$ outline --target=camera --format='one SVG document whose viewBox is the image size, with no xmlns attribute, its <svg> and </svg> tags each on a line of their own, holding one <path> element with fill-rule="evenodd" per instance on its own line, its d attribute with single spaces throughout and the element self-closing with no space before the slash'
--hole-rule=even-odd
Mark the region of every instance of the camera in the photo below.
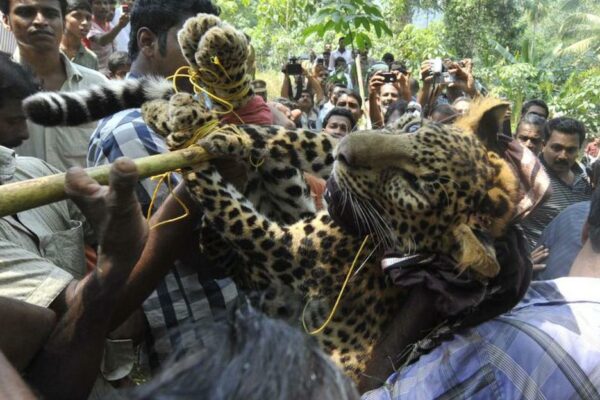
<svg viewBox="0 0 600 400">
<path fill-rule="evenodd" d="M 302 67 L 300 63 L 298 63 L 298 57 L 291 57 L 290 56 L 289 61 L 286 65 L 285 70 L 286 74 L 291 75 L 301 75 L 302 73 Z"/>
<path fill-rule="evenodd" d="M 447 65 L 443 62 L 441 58 L 436 58 L 431 60 L 430 59 L 431 69 L 431 73 L 434 77 L 434 83 L 438 85 L 447 85 L 456 81 L 455 76 L 448 72 Z"/>
<path fill-rule="evenodd" d="M 127 13 L 129 13 L 129 5 L 127 4 L 123 4 L 122 7 L 122 12 L 126 14 Z"/>
<path fill-rule="evenodd" d="M 389 72 L 385 72 L 381 74 L 384 79 L 383 83 L 392 83 L 396 82 L 396 74 Z"/>
</svg>

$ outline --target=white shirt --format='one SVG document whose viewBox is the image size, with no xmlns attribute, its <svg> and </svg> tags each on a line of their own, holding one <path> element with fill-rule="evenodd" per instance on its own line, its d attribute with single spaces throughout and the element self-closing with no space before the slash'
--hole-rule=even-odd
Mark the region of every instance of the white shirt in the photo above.
<svg viewBox="0 0 600 400">
<path fill-rule="evenodd" d="M 333 51 L 330 56 L 328 69 L 331 71 L 335 71 L 335 60 L 339 57 L 343 57 L 346 61 L 347 65 L 349 65 L 353 62 L 352 54 L 351 50 L 346 48 L 344 52 L 341 52 L 338 50 Z"/>
<path fill-rule="evenodd" d="M 128 53 L 128 46 L 130 38 L 131 26 L 129 22 L 123 29 L 119 32 L 114 41 L 116 49 L 116 51 L 122 51 Z M 115 27 L 118 23 L 120 18 L 123 13 L 122 6 L 116 8 L 114 17 L 110 24 Z"/>
<path fill-rule="evenodd" d="M 85 167 L 87 150 L 90 137 L 98 122 L 93 122 L 78 126 L 68 127 L 63 126 L 51 127 L 46 127 L 27 121 L 30 138 L 15 150 L 19 155 L 40 158 L 62 171 L 74 166 Z M 98 72 L 71 62 L 62 52 L 61 54 L 67 78 L 61 87 L 61 91 L 75 91 L 89 88 L 92 84 L 101 84 L 107 81 L 106 77 Z M 21 62 L 18 48 L 13 55 L 14 61 Z"/>
</svg>

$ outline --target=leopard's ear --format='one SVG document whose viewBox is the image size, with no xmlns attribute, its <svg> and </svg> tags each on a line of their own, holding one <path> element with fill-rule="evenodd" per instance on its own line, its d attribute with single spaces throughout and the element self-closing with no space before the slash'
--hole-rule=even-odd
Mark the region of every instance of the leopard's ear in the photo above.
<svg viewBox="0 0 600 400">
<path fill-rule="evenodd" d="M 476 135 L 488 150 L 498 152 L 501 150 L 498 142 L 498 135 L 501 131 L 503 122 L 505 115 L 509 108 L 509 104 L 498 99 L 492 98 L 481 98 L 472 102 L 468 113 L 458 119 L 454 125 L 465 131 L 471 132 Z"/>
</svg>

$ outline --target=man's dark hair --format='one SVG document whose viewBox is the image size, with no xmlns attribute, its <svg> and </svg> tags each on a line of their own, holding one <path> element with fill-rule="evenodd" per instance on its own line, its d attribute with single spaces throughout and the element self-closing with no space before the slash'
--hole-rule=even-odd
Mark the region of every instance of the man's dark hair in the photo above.
<svg viewBox="0 0 600 400">
<path fill-rule="evenodd" d="M 579 146 L 581 147 L 583 145 L 586 136 L 585 127 L 581 122 L 575 119 L 566 117 L 559 117 L 552 119 L 548 120 L 544 127 L 544 141 L 547 142 L 550 138 L 553 131 L 556 131 L 567 134 L 577 134 L 579 139 Z"/>
<path fill-rule="evenodd" d="M 596 187 L 592 195 L 590 208 L 590 212 L 587 220 L 589 229 L 588 233 L 588 237 L 592 246 L 592 248 L 596 253 L 600 253 L 600 187 Z M 596 162 L 596 164 L 600 164 L 600 163 Z"/>
<path fill-rule="evenodd" d="M 74 11 L 80 10 L 84 10 L 89 12 L 92 13 L 91 3 L 89 1 L 85 0 L 67 0 L 67 5 L 64 16 Z"/>
<path fill-rule="evenodd" d="M 457 118 L 459 114 L 455 108 L 448 104 L 438 104 L 432 111 L 430 115 L 430 117 L 436 112 L 440 114 L 445 117 L 443 122 L 447 124 L 451 123 Z"/>
<path fill-rule="evenodd" d="M 291 100 L 287 98 L 283 97 L 280 97 L 276 98 L 272 101 L 281 104 L 289 108 L 290 110 L 295 109 L 297 108 L 297 104 Z"/>
<path fill-rule="evenodd" d="M 4 105 L 5 101 L 17 99 L 21 100 L 39 91 L 39 85 L 31 72 L 19 64 L 13 61 L 10 55 L 0 51 L 0 106 Z"/>
<path fill-rule="evenodd" d="M 341 90 L 338 95 L 338 101 L 340 96 L 342 95 L 346 95 L 350 97 L 352 97 L 357 100 L 359 107 L 362 107 L 362 99 L 359 94 L 351 90 L 349 90 L 345 88 L 346 89 Z"/>
<path fill-rule="evenodd" d="M 0 0 L 0 10 L 3 14 L 7 15 L 9 14 L 10 6 L 10 0 Z M 67 0 L 58 0 L 63 18 L 66 14 L 67 4 Z"/>
<path fill-rule="evenodd" d="M 147 384 L 136 388 L 125 397 L 133 399 L 242 399 L 246 400 L 283 399 L 307 399 L 340 400 L 359 399 L 358 394 L 350 380 L 321 350 L 314 339 L 283 321 L 270 318 L 246 306 L 236 311 L 231 321 L 222 321 L 209 324 L 198 325 L 198 348 L 176 356 L 175 360 Z"/>
<path fill-rule="evenodd" d="M 521 118 L 527 114 L 529 109 L 533 106 L 538 106 L 544 109 L 546 113 L 545 119 L 546 118 L 548 118 L 549 114 L 549 109 L 547 105 L 543 100 L 539 99 L 534 99 L 526 101 L 522 106 L 521 111 Z"/>
<path fill-rule="evenodd" d="M 108 59 L 108 68 L 111 73 L 115 73 L 119 68 L 123 66 L 130 65 L 131 61 L 129 58 L 128 53 L 122 51 L 118 51 L 111 54 Z"/>
<path fill-rule="evenodd" d="M 137 34 L 140 29 L 145 27 L 154 33 L 158 39 L 160 53 L 164 56 L 166 53 L 167 32 L 173 27 L 179 24 L 184 20 L 199 13 L 219 15 L 220 11 L 210 0 L 136 0 L 130 15 L 131 31 L 129 45 L 129 54 L 132 61 L 137 58 L 139 51 L 137 40 Z"/>
<path fill-rule="evenodd" d="M 347 85 L 344 84 L 339 82 L 329 82 L 327 88 L 327 92 L 329 97 L 333 92 L 336 87 L 339 87 L 343 89 L 347 89 Z"/>
<path fill-rule="evenodd" d="M 332 116 L 339 116 L 344 117 L 349 119 L 350 123 L 350 130 L 354 129 L 356 125 L 356 122 L 352 114 L 349 109 L 338 107 L 334 107 L 327 113 L 324 119 L 322 125 L 324 129 L 328 124 L 329 120 Z"/>
<path fill-rule="evenodd" d="M 384 124 L 388 124 L 387 123 L 394 112 L 398 112 L 400 116 L 407 112 L 408 102 L 404 101 L 406 100 L 400 99 L 398 100 L 393 102 L 389 104 L 385 114 L 384 117 Z"/>
<path fill-rule="evenodd" d="M 519 121 L 517 127 L 517 132 L 518 130 L 522 124 L 527 124 L 533 126 L 541 133 L 543 132 L 544 127 L 546 123 L 546 119 L 543 118 L 535 114 L 525 114 Z"/>
<path fill-rule="evenodd" d="M 391 64 L 395 60 L 394 56 L 390 53 L 385 53 L 382 57 L 382 61 L 383 61 L 388 64 Z"/>
</svg>

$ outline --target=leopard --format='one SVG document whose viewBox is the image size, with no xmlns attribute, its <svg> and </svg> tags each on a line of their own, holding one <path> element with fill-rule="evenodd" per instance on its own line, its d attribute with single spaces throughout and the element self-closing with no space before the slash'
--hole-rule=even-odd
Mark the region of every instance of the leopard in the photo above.
<svg viewBox="0 0 600 400">
<path fill-rule="evenodd" d="M 242 187 L 226 180 L 215 163 L 202 164 L 184 171 L 184 179 L 190 192 L 204 210 L 203 225 L 214 234 L 210 237 L 203 236 L 204 245 L 213 243 L 214 236 L 236 249 L 245 262 L 234 279 L 243 287 L 269 291 L 262 300 L 269 315 L 286 318 L 313 333 L 324 350 L 355 380 L 359 379 L 375 343 L 393 316 L 400 310 L 405 293 L 392 284 L 381 268 L 380 261 L 388 251 L 410 254 L 428 252 L 448 255 L 456 261 L 458 274 L 470 269 L 484 281 L 498 273 L 499 266 L 492 248 L 479 239 L 483 231 L 494 237 L 500 236 L 514 213 L 516 179 L 506 164 L 493 149 L 494 122 L 499 120 L 508 105 L 492 101 L 479 105 L 452 127 L 422 121 L 419 129 L 404 133 L 402 125 L 386 131 L 356 132 L 341 140 L 324 133 L 265 126 L 221 125 L 206 137 L 194 138 L 197 129 L 218 119 L 218 115 L 228 110 L 227 103 L 217 104 L 208 112 L 206 96 L 195 96 L 175 91 L 172 82 L 150 77 L 135 81 L 113 82 L 82 92 L 39 94 L 25 101 L 25 109 L 30 119 L 43 124 L 77 124 L 100 118 L 128 107 L 141 107 L 146 122 L 158 133 L 165 136 L 170 149 L 180 148 L 192 141 L 217 158 L 239 161 L 249 176 Z M 178 36 L 193 76 L 215 81 L 211 91 L 235 106 L 244 105 L 253 92 L 238 87 L 235 78 L 247 82 L 241 62 L 245 53 L 242 37 L 213 16 L 199 15 L 186 23 Z M 331 203 L 343 206 L 319 212 L 314 209 L 305 185 L 300 180 L 302 170 L 327 179 Z M 290 293 L 305 304 L 300 314 L 289 312 Z M 204 40 L 214 28 L 222 32 L 209 40 Z M 349 274 L 349 268 L 360 258 L 356 270 Z M 233 51 L 223 51 L 227 44 Z"/>
<path fill-rule="evenodd" d="M 247 197 L 221 175 L 217 166 L 210 162 L 186 170 L 183 175 L 190 193 L 203 208 L 205 221 L 241 254 L 246 261 L 245 280 L 273 287 L 285 287 L 306 303 L 297 323 L 313 334 L 324 350 L 355 381 L 359 380 L 373 348 L 381 334 L 402 306 L 406 293 L 391 283 L 379 264 L 389 251 L 407 255 L 423 253 L 443 254 L 454 259 L 458 274 L 468 270 L 483 282 L 496 276 L 500 268 L 493 249 L 481 239 L 481 231 L 494 238 L 500 237 L 512 219 L 518 199 L 518 180 L 508 165 L 491 147 L 488 137 L 495 135 L 508 105 L 490 98 L 483 101 L 452 127 L 422 120 L 418 129 L 404 132 L 401 125 L 392 130 L 355 132 L 340 140 L 327 134 L 265 126 L 225 125 L 196 142 L 214 157 L 232 159 L 247 163 L 259 159 L 285 163 L 295 168 L 328 178 L 328 190 L 335 206 L 290 224 L 282 224 L 261 213 Z M 175 150 L 190 139 L 189 129 L 167 135 L 167 143 Z M 361 266 L 354 271 L 349 271 L 362 249 Z M 287 300 L 276 298 L 277 293 L 267 300 L 279 305 Z"/>
</svg>

